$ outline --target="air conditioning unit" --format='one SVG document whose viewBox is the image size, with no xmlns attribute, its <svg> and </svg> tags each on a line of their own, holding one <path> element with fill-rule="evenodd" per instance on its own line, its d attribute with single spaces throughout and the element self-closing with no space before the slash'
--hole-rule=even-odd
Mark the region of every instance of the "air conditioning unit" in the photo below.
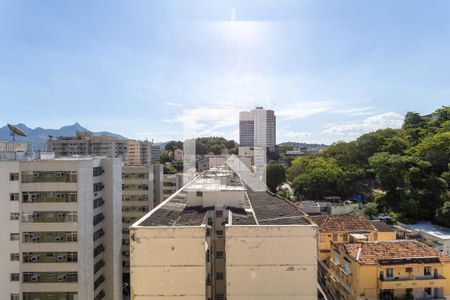
<svg viewBox="0 0 450 300">
<path fill-rule="evenodd" d="M 64 261 L 65 261 L 65 255 L 58 255 L 57 257 L 57 261 L 61 262 Z"/>
<path fill-rule="evenodd" d="M 38 261 L 40 257 L 38 256 L 40 255 L 32 255 L 31 259 L 29 259 L 33 262 L 34 262 Z"/>
<path fill-rule="evenodd" d="M 60 281 L 66 281 L 67 277 L 66 274 L 62 274 L 58 275 L 58 276 L 57 280 Z"/>
<path fill-rule="evenodd" d="M 38 281 L 40 279 L 40 275 L 38 274 L 34 274 L 33 276 L 32 274 L 31 281 L 37 282 L 35 281 Z"/>
<path fill-rule="evenodd" d="M 40 239 L 40 237 L 38 236 L 32 236 L 31 238 L 31 242 L 38 242 Z"/>
<path fill-rule="evenodd" d="M 64 240 L 62 236 L 56 236 L 54 240 L 56 241 L 54 242 L 62 242 Z"/>
</svg>

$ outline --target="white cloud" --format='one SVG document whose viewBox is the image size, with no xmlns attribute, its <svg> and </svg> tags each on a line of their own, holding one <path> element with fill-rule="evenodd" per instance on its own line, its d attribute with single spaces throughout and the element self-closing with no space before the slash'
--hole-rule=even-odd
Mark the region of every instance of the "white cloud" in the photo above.
<svg viewBox="0 0 450 300">
<path fill-rule="evenodd" d="M 299 140 L 308 138 L 308 137 L 312 136 L 312 134 L 311 132 L 293 131 L 286 131 L 285 133 L 284 131 L 282 135 L 286 137 L 295 139 Z"/>
<path fill-rule="evenodd" d="M 370 116 L 361 122 L 357 122 L 341 124 L 330 124 L 322 133 L 330 134 L 345 137 L 353 136 L 357 136 L 361 134 L 385 128 L 401 128 L 403 121 L 403 116 L 397 113 L 391 112 Z"/>
<path fill-rule="evenodd" d="M 177 107 L 183 107 L 183 104 L 182 103 L 170 102 L 164 102 L 165 105 Z"/>
<path fill-rule="evenodd" d="M 335 104 L 331 101 L 309 101 L 307 102 L 293 103 L 283 106 L 283 108 L 274 112 L 279 117 L 284 120 L 293 120 L 302 119 L 310 116 L 329 111 L 333 108 Z"/>
</svg>

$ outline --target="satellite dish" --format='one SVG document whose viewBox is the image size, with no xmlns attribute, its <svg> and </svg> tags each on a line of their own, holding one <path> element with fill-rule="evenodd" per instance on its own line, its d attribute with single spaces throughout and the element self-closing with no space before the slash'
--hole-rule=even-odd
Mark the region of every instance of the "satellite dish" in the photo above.
<svg viewBox="0 0 450 300">
<path fill-rule="evenodd" d="M 24 137 L 26 137 L 26 134 L 21 130 L 15 126 L 10 124 L 7 124 L 7 125 L 10 130 L 12 135 L 16 135 Z"/>
</svg>

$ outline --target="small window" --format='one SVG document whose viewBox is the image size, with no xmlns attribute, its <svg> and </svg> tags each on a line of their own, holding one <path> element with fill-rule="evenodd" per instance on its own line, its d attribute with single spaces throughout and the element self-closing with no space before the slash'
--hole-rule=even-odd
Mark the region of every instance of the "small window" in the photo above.
<svg viewBox="0 0 450 300">
<path fill-rule="evenodd" d="M 18 201 L 19 199 L 19 194 L 17 193 L 10 193 L 10 201 Z"/>
<path fill-rule="evenodd" d="M 394 271 L 393 273 L 393 268 L 387 268 L 386 272 L 386 276 L 387 278 L 391 278 L 395 275 L 393 275 Z"/>
<path fill-rule="evenodd" d="M 224 278 L 224 273 L 222 272 L 217 272 L 216 275 L 216 280 L 223 280 Z"/>
<path fill-rule="evenodd" d="M 411 267 L 407 267 L 406 269 L 405 267 L 405 272 L 409 273 L 413 272 L 413 268 Z"/>
<path fill-rule="evenodd" d="M 10 260 L 13 261 L 19 261 L 20 257 L 19 253 L 11 253 L 10 256 Z"/>
<path fill-rule="evenodd" d="M 18 220 L 20 215 L 19 213 L 10 213 L 10 220 Z"/>
<path fill-rule="evenodd" d="M 19 233 L 11 233 L 10 235 L 10 239 L 11 241 L 15 241 L 19 240 Z"/>
<path fill-rule="evenodd" d="M 20 273 L 10 273 L 10 281 L 20 281 Z"/>
<path fill-rule="evenodd" d="M 10 173 L 10 181 L 18 181 L 19 179 L 19 173 Z"/>
<path fill-rule="evenodd" d="M 215 214 L 216 212 L 216 217 L 223 217 L 223 211 L 219 210 L 221 211 L 216 211 Z"/>
<path fill-rule="evenodd" d="M 337 234 L 333 234 L 333 240 L 332 238 L 333 242 L 336 242 L 338 239 L 338 235 Z"/>
<path fill-rule="evenodd" d="M 432 293 L 432 289 L 430 288 L 425 288 L 424 290 L 427 295 L 431 295 Z"/>
<path fill-rule="evenodd" d="M 427 276 L 431 276 L 431 267 L 427 266 L 428 267 L 424 267 L 424 275 Z"/>
<path fill-rule="evenodd" d="M 223 259 L 224 257 L 224 252 L 222 251 L 216 251 L 216 258 L 219 259 Z"/>
<path fill-rule="evenodd" d="M 10 299 L 13 300 L 19 300 L 20 299 L 20 295 L 18 294 L 11 294 L 11 295 Z"/>
</svg>

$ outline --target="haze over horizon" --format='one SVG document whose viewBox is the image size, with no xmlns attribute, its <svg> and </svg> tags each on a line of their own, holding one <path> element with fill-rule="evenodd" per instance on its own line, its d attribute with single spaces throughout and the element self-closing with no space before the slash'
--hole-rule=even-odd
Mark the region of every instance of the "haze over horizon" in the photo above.
<svg viewBox="0 0 450 300">
<path fill-rule="evenodd" d="M 108 1 L 48 2 L 34 1 L 26 2 L 0 0 L 0 119 L 0 123 L 23 123 L 30 127 L 57 128 L 77 122 L 92 131 L 108 131 L 137 139 L 153 139 L 159 142 L 183 138 L 183 131 L 202 136 L 221 136 L 238 140 L 238 112 L 260 105 L 275 110 L 277 117 L 277 143 L 288 141 L 330 143 L 339 140 L 351 140 L 363 133 L 386 127 L 399 127 L 406 112 L 411 110 L 426 115 L 449 101 L 450 56 L 450 20 L 446 17 L 450 7 L 449 1 L 432 1 L 425 6 L 421 1 L 390 1 L 364 2 L 353 0 L 338 3 L 334 1 L 274 1 L 264 0 L 240 1 L 138 1 L 123 3 Z"/>
</svg>

